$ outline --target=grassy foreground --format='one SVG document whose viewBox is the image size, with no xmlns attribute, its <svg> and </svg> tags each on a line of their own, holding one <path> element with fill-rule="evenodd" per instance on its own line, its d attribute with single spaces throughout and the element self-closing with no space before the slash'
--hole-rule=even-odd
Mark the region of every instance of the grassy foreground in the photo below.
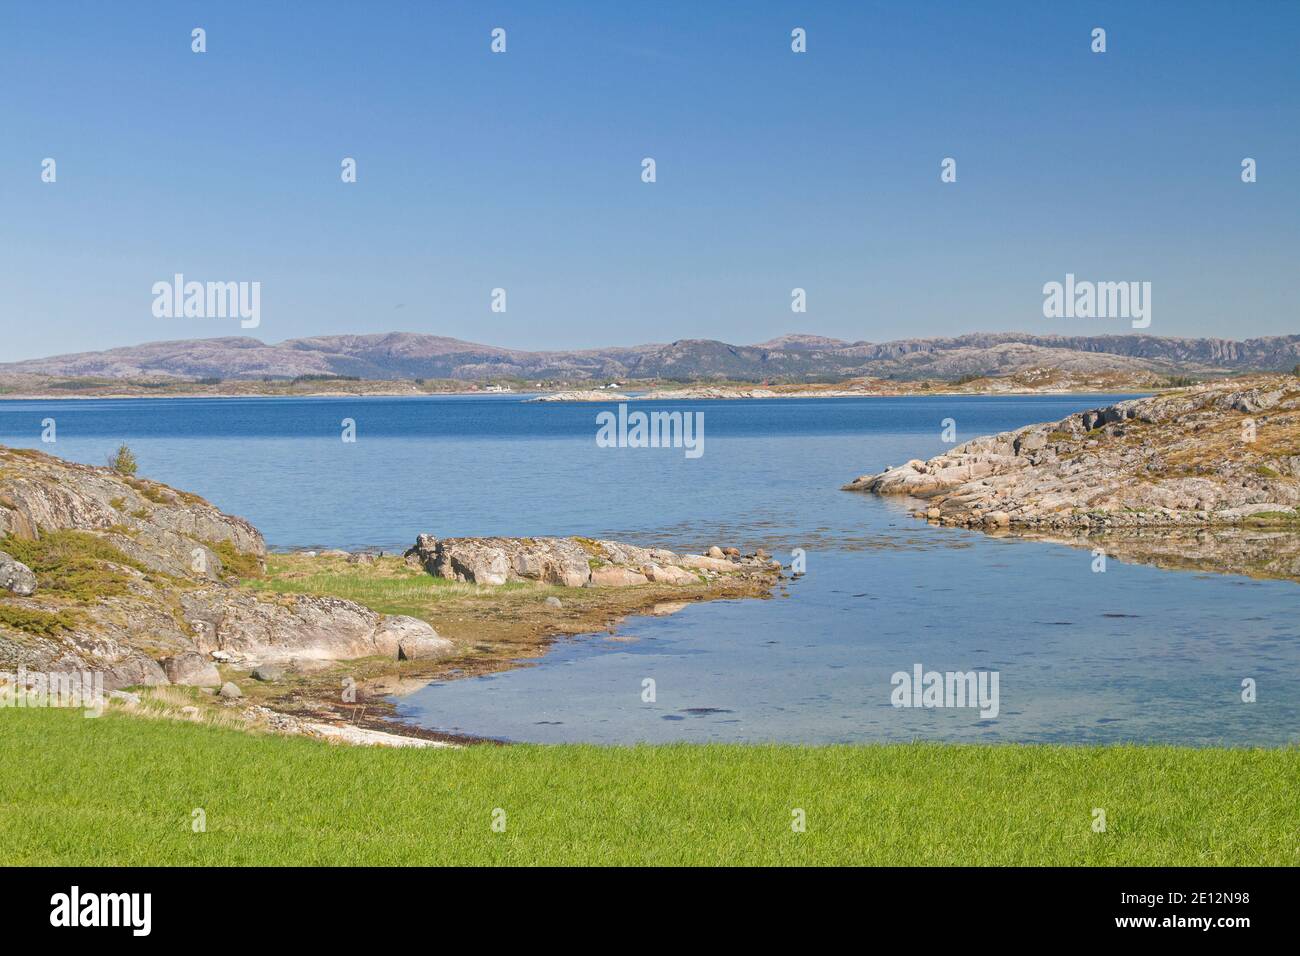
<svg viewBox="0 0 1300 956">
<path fill-rule="evenodd" d="M 455 751 L 355 749 L 178 722 L 110 714 L 92 720 L 70 711 L 0 709 L 0 863 L 7 864 L 1198 864 L 1295 864 L 1300 862 L 1300 750 L 915 745 L 806 747 L 782 746 L 478 747 Z M 1093 807 L 1106 809 L 1107 832 L 1093 832 Z M 793 808 L 806 811 L 807 832 L 791 831 Z M 491 829 L 496 808 L 505 810 L 505 832 Z M 194 810 L 206 814 L 206 832 L 193 832 Z"/>
</svg>

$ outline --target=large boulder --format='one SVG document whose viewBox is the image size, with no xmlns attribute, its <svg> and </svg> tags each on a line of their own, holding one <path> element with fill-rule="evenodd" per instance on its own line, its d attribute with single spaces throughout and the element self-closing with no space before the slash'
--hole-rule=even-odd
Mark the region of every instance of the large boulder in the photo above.
<svg viewBox="0 0 1300 956">
<path fill-rule="evenodd" d="M 409 561 L 424 567 L 429 573 L 446 579 L 486 585 L 500 585 L 509 581 L 530 580 L 570 587 L 580 587 L 588 581 L 591 555 L 572 539 L 552 538 L 455 538 L 439 539 L 423 533 L 406 555 Z"/>
<path fill-rule="evenodd" d="M 200 652 L 217 652 L 232 658 L 254 663 L 293 662 L 300 664 L 380 656 L 396 659 L 424 659 L 445 655 L 454 645 L 421 619 L 398 615 L 381 615 L 355 602 L 331 597 L 303 595 L 276 598 L 248 594 L 226 586 L 190 590 L 180 599 Z"/>
<path fill-rule="evenodd" d="M 684 567 L 719 572 L 729 572 L 736 569 L 736 565 L 730 560 L 723 558 L 714 558 L 701 555 L 688 554 L 682 556 L 681 562 Z"/>
<path fill-rule="evenodd" d="M 467 540 L 448 543 L 440 552 L 437 573 L 441 577 L 483 585 L 500 585 L 506 583 L 510 574 L 510 563 L 504 550 L 485 543 Z"/>
<path fill-rule="evenodd" d="M 601 566 L 591 570 L 589 585 L 593 587 L 623 587 L 648 584 L 649 580 L 644 574 L 627 568 L 615 566 Z"/>
<path fill-rule="evenodd" d="M 663 584 L 678 585 L 686 585 L 698 583 L 700 579 L 689 571 L 670 565 L 661 565 L 654 563 L 649 563 L 642 567 L 641 572 L 650 582 Z"/>
<path fill-rule="evenodd" d="M 155 686 L 168 684 L 168 680 L 162 667 L 154 660 L 139 652 L 131 652 L 109 665 L 105 671 L 105 688 L 110 691 L 133 686 Z M 93 665 L 89 669 L 95 669 Z"/>
<path fill-rule="evenodd" d="M 219 650 L 257 661 L 282 660 L 298 657 L 331 660 L 369 656 L 376 653 L 373 639 L 379 620 L 378 614 L 354 602 L 335 598 L 300 595 L 282 601 L 242 593 L 229 588 L 194 589 L 181 595 L 181 603 L 195 636 L 199 651 L 206 653 Z"/>
<path fill-rule="evenodd" d="M 610 540 L 599 540 L 591 543 L 596 557 L 606 563 L 611 564 L 638 567 L 643 564 L 655 561 L 666 562 L 675 560 L 676 556 L 670 552 L 656 551 Z"/>
<path fill-rule="evenodd" d="M 440 658 L 447 655 L 452 649 L 453 645 L 449 640 L 434 633 L 427 635 L 409 635 L 402 638 L 399 647 L 398 660 L 423 660 Z"/>
<path fill-rule="evenodd" d="M 11 592 L 20 596 L 31 596 L 37 588 L 37 579 L 35 574 L 24 564 L 18 561 L 5 552 L 0 552 L 0 589 Z"/>
<path fill-rule="evenodd" d="M 398 660 L 419 660 L 441 657 L 451 652 L 455 646 L 450 640 L 437 634 L 436 630 L 425 621 L 409 616 L 391 615 L 384 618 L 375 635 L 375 647 L 378 654 Z"/>
<path fill-rule="evenodd" d="M 569 539 L 532 539 L 529 543 L 519 548 L 512 559 L 512 570 L 520 578 L 569 587 L 582 587 L 590 577 L 589 554 Z"/>
<path fill-rule="evenodd" d="M 222 679 L 217 668 L 210 659 L 197 652 L 183 652 L 160 661 L 165 674 L 172 684 L 202 687 L 219 687 L 222 683 Z"/>
</svg>

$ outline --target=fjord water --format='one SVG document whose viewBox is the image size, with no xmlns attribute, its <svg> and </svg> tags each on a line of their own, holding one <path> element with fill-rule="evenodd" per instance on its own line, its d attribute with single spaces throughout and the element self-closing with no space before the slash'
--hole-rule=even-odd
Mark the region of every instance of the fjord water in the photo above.
<svg viewBox="0 0 1300 956">
<path fill-rule="evenodd" d="M 523 404 L 517 396 L 417 398 L 0 401 L 0 442 L 98 464 L 123 440 L 138 454 L 142 474 L 200 494 L 257 524 L 272 547 L 406 548 L 421 531 L 439 535 L 587 535 L 695 551 L 714 543 L 766 548 L 788 565 L 791 548 L 806 549 L 808 574 L 779 589 L 773 599 L 698 603 L 669 616 L 632 618 L 615 631 L 561 642 L 541 661 L 499 675 L 434 684 L 398 702 L 402 718 L 439 730 L 538 742 L 733 741 L 849 742 L 903 740 L 1082 742 L 1152 741 L 1189 744 L 1278 745 L 1300 741 L 1300 588 L 1292 584 L 1110 562 L 1098 574 L 1089 551 L 930 526 L 908 517 L 897 502 L 837 490 L 856 475 L 943 451 L 941 421 L 954 418 L 959 440 L 1059 417 L 1111 401 L 1092 396 L 918 398 L 637 403 L 633 408 L 704 412 L 706 453 L 692 461 L 679 449 L 607 449 L 595 444 L 598 404 Z M 972 709 L 899 709 L 890 705 L 892 673 L 937 670 L 999 672 L 999 714 L 988 720 Z M 42 420 L 55 419 L 57 443 L 41 443 Z M 1257 703 L 1240 699 L 1245 677 L 1257 681 Z M 340 440 L 345 417 L 356 421 L 356 443 Z M 654 680 L 655 702 L 643 701 L 644 680 Z"/>
</svg>

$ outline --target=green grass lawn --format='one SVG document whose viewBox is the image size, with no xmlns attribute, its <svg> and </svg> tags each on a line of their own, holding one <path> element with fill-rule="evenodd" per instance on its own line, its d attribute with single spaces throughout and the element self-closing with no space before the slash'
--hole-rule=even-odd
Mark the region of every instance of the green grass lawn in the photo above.
<svg viewBox="0 0 1300 956">
<path fill-rule="evenodd" d="M 87 720 L 77 711 L 0 709 L 0 864 L 830 864 L 1300 864 L 1300 750 L 1198 750 L 1182 748 L 911 745 L 867 746 L 485 746 L 453 751 L 345 748 L 298 738 L 256 736 L 216 727 L 114 714 Z M 1106 833 L 1093 832 L 1093 807 L 1106 809 Z M 790 829 L 794 808 L 806 811 L 806 833 Z M 206 813 L 206 832 L 192 832 L 195 809 Z M 504 833 L 490 826 L 496 808 L 506 811 Z"/>
</svg>

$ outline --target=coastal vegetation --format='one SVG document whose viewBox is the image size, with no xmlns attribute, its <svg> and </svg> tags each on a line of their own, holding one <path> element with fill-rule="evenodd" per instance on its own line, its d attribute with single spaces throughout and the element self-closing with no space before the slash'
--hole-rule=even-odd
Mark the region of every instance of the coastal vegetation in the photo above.
<svg viewBox="0 0 1300 956">
<path fill-rule="evenodd" d="M 78 625 L 79 619 L 68 611 L 52 612 L 21 607 L 13 607 L 0 604 L 0 626 L 28 634 L 43 637 L 55 637 L 64 632 L 70 632 Z"/>
<path fill-rule="evenodd" d="M 52 600 L 67 603 L 90 602 L 127 593 L 131 580 L 130 570 L 146 574 L 148 569 L 102 538 L 83 531 L 63 529 L 48 531 L 34 538 L 21 538 L 10 535 L 0 537 L 0 550 L 29 567 L 37 576 L 41 593 Z"/>
<path fill-rule="evenodd" d="M 137 458 L 127 445 L 121 444 L 108 460 L 108 466 L 118 473 L 125 476 L 135 476 L 138 467 Z"/>
</svg>

